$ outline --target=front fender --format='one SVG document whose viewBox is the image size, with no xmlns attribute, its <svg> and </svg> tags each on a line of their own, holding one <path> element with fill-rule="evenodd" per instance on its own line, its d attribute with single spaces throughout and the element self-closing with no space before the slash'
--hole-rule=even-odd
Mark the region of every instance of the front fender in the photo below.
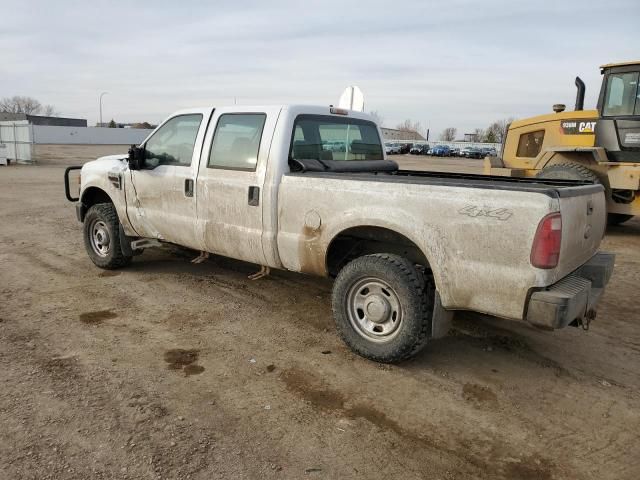
<svg viewBox="0 0 640 480">
<path fill-rule="evenodd" d="M 121 161 L 122 156 L 108 156 L 85 164 L 81 171 L 81 181 L 80 202 L 83 207 L 87 209 L 100 201 L 104 201 L 104 197 L 99 192 L 107 196 L 114 205 L 120 221 L 125 231 L 129 235 L 135 235 L 133 228 L 128 219 L 126 209 L 125 183 L 128 176 L 128 169 L 127 164 Z M 96 199 L 102 199 L 97 202 Z"/>
</svg>

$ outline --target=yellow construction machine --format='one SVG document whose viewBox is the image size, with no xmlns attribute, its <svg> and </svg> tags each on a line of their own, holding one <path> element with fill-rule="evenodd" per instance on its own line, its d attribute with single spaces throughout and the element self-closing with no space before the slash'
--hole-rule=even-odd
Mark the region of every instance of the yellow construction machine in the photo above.
<svg viewBox="0 0 640 480">
<path fill-rule="evenodd" d="M 565 111 L 565 105 L 554 105 L 554 113 L 515 121 L 508 126 L 500 157 L 486 157 L 484 165 L 484 174 L 519 177 L 526 176 L 554 179 L 587 180 L 601 183 L 605 186 L 610 224 L 619 224 L 640 213 L 640 61 L 602 65 L 601 70 L 603 79 L 596 110 L 584 110 L 585 83 L 576 76 L 577 95 L 574 111 Z"/>
</svg>

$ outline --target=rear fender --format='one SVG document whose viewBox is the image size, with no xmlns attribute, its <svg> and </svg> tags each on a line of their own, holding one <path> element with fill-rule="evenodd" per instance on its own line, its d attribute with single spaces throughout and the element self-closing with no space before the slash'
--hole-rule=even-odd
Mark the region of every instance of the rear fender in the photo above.
<svg viewBox="0 0 640 480">
<path fill-rule="evenodd" d="M 326 275 L 327 255 L 329 251 L 329 247 L 335 238 L 345 231 L 357 227 L 377 227 L 389 230 L 405 237 L 418 247 L 426 259 L 432 271 L 436 287 L 440 291 L 446 284 L 446 270 L 449 263 L 446 259 L 446 251 L 443 247 L 446 243 L 445 236 L 436 226 L 422 225 L 404 211 L 386 208 L 368 207 L 365 212 L 354 209 L 348 210 L 334 220 L 333 218 L 325 225 L 317 239 L 321 244 L 321 250 L 323 254 L 323 260 L 322 264 L 326 271 L 314 273 Z M 420 224 L 421 228 L 416 229 Z"/>
</svg>

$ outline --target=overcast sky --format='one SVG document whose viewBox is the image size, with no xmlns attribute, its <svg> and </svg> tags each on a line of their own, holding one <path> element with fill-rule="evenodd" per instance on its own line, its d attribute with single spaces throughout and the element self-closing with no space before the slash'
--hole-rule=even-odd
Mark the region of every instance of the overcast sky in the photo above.
<svg viewBox="0 0 640 480">
<path fill-rule="evenodd" d="M 104 90 L 103 117 L 122 122 L 143 121 L 158 122 L 174 110 L 191 106 L 232 104 L 235 96 L 239 104 L 305 103 L 310 104 L 335 104 L 346 85 L 358 85 L 364 93 L 366 111 L 378 111 L 390 128 L 407 118 L 419 121 L 436 135 L 445 127 L 455 126 L 460 134 L 507 116 L 522 117 L 549 112 L 553 103 L 565 103 L 571 109 L 575 99 L 574 77 L 579 74 L 587 84 L 586 107 L 594 107 L 600 81 L 599 64 L 639 58 L 640 0 L 526 1 L 331 1 L 157 1 L 149 2 L 0 0 L 0 96 L 28 95 L 55 106 L 62 115 L 87 118 L 92 125 L 98 120 L 98 95 Z"/>
</svg>

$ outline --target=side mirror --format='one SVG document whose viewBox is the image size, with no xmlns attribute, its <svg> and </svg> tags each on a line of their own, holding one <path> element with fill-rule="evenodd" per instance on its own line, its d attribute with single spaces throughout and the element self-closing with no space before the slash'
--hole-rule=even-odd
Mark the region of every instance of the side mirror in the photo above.
<svg viewBox="0 0 640 480">
<path fill-rule="evenodd" d="M 130 170 L 141 170 L 144 166 L 145 149 L 142 146 L 132 145 L 129 150 L 128 155 L 128 162 Z"/>
</svg>

